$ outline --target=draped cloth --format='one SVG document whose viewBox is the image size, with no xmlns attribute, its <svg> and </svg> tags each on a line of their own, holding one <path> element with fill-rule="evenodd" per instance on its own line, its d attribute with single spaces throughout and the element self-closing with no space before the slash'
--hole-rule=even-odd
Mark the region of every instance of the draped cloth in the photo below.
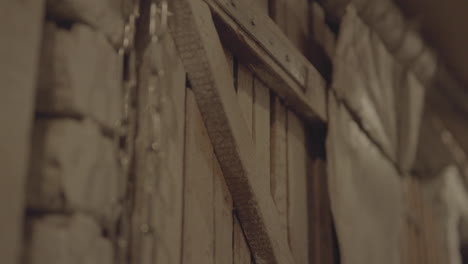
<svg viewBox="0 0 468 264">
<path fill-rule="evenodd" d="M 400 263 L 401 259 L 400 253 L 404 219 L 406 214 L 403 193 L 402 176 L 408 173 L 413 165 L 416 153 L 424 98 L 424 87 L 407 65 L 402 65 L 382 42 L 381 36 L 362 21 L 352 3 L 347 8 L 342 21 L 333 65 L 334 69 L 328 107 L 329 111 L 329 125 L 327 145 L 329 180 L 329 190 L 332 210 L 336 227 L 342 263 L 349 264 L 369 264 L 373 263 L 386 264 Z"/>
</svg>

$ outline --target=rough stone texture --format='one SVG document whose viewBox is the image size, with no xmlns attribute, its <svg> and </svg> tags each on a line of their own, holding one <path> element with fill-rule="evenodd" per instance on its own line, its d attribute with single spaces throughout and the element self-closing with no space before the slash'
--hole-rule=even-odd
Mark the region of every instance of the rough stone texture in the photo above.
<svg viewBox="0 0 468 264">
<path fill-rule="evenodd" d="M 50 16 L 61 20 L 84 23 L 91 26 L 98 31 L 104 34 L 109 41 L 116 47 L 121 45 L 124 33 L 124 20 L 122 14 L 122 5 L 131 2 L 129 1 L 99 0 L 47 0 L 47 11 Z"/>
<path fill-rule="evenodd" d="M 113 219 L 117 211 L 118 200 L 122 195 L 124 186 L 122 186 L 116 158 L 112 141 L 102 136 L 97 126 L 90 121 L 77 121 L 69 119 L 40 119 L 35 122 L 32 147 L 31 168 L 28 183 L 28 206 L 34 209 L 49 210 L 77 209 L 89 212 L 106 220 Z"/>
<path fill-rule="evenodd" d="M 400 263 L 400 240 L 404 211 L 401 180 L 396 170 L 392 165 L 370 141 L 351 118 L 348 112 L 341 104 L 337 103 L 335 97 L 330 95 L 329 106 L 330 122 L 327 143 L 328 168 L 329 176 L 329 190 L 331 202 L 331 207 L 335 222 L 340 251 L 341 263 L 346 264 L 369 264 L 373 263 L 388 264 Z"/>
<path fill-rule="evenodd" d="M 382 42 L 378 35 L 369 28 L 360 19 L 352 5 L 347 8 L 347 12 L 343 19 L 334 60 L 334 73 L 332 87 L 339 99 L 344 101 L 369 135 L 379 146 L 389 158 L 403 170 L 410 169 L 414 160 L 419 132 L 419 128 L 424 99 L 424 87 L 408 69 L 396 61 L 393 56 Z"/>
<path fill-rule="evenodd" d="M 57 215 L 52 215 L 28 221 L 28 227 L 29 231 L 27 240 L 26 263 L 31 264 L 108 264 L 114 263 L 113 258 L 113 248 L 111 242 L 101 236 L 100 230 L 98 225 L 92 218 L 80 214 L 76 214 L 71 216 Z"/>
<path fill-rule="evenodd" d="M 70 30 L 59 27 L 52 22 L 48 22 L 44 30 L 39 78 L 39 85 L 37 93 L 37 111 L 41 113 L 78 116 L 88 116 L 107 126 L 113 126 L 122 117 L 122 87 L 121 83 L 122 59 L 106 40 L 104 36 L 86 25 L 78 24 L 73 24 Z"/>
</svg>

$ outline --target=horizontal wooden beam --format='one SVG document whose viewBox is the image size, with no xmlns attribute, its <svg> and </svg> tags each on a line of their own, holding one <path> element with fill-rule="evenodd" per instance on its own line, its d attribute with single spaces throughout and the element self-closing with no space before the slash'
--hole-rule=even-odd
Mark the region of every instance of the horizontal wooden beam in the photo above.
<svg viewBox="0 0 468 264">
<path fill-rule="evenodd" d="M 210 8 L 222 42 L 226 46 L 264 82 L 279 95 L 292 110 L 307 120 L 326 120 L 325 100 L 326 82 L 313 65 L 306 59 L 273 21 L 264 12 L 260 12 L 257 7 L 252 1 L 242 0 L 205 0 Z"/>
<path fill-rule="evenodd" d="M 252 137 L 247 129 L 247 125 L 237 101 L 233 78 L 230 72 L 225 54 L 211 17 L 210 11 L 206 4 L 200 0 L 173 0 L 171 10 L 174 14 L 170 25 L 171 31 L 196 99 L 217 158 L 219 162 L 238 214 L 242 227 L 254 256 L 256 263 L 277 263 L 286 264 L 294 262 L 288 243 L 283 239 L 286 235 L 284 230 L 280 226 L 278 213 L 269 190 L 269 186 L 264 186 L 261 178 L 256 176 L 255 157 L 255 150 Z"/>
</svg>

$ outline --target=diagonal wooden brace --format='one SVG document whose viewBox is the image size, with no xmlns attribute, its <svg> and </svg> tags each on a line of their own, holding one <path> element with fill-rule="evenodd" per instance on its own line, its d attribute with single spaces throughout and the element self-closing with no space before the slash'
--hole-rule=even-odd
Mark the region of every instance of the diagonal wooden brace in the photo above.
<svg viewBox="0 0 468 264">
<path fill-rule="evenodd" d="M 294 263 L 288 244 L 281 228 L 277 211 L 269 192 L 269 186 L 262 186 L 259 179 L 255 174 L 255 149 L 245 121 L 241 115 L 241 111 L 236 101 L 236 96 L 232 77 L 229 73 L 228 65 L 209 10 L 206 4 L 200 0 L 174 0 L 171 9 L 174 13 L 173 20 L 170 26 L 176 45 L 189 78 L 196 100 L 228 186 L 230 191 L 244 231 L 257 263 Z"/>
</svg>

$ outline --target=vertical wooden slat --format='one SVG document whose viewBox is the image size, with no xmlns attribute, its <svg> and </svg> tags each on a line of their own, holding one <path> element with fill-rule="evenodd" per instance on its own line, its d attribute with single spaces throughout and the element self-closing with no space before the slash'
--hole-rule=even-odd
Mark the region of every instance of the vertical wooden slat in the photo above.
<svg viewBox="0 0 468 264">
<path fill-rule="evenodd" d="M 196 263 L 213 263 L 214 250 L 213 195 L 213 153 L 209 138 L 192 91 L 188 88 L 187 92 L 186 121 L 186 141 L 185 160 L 184 207 L 183 264 Z"/>
<path fill-rule="evenodd" d="M 234 259 L 233 264 L 250 264 L 251 262 L 251 255 L 239 222 L 237 218 L 235 216 L 234 219 L 234 232 L 233 255 Z"/>
<path fill-rule="evenodd" d="M 262 82 L 255 78 L 254 83 L 254 100 L 253 133 L 256 150 L 256 176 L 262 180 L 264 186 L 270 186 L 270 91 Z"/>
<path fill-rule="evenodd" d="M 233 238 L 233 231 L 232 200 L 231 196 L 227 187 L 218 161 L 216 157 L 214 157 L 214 208 L 215 240 L 215 250 L 214 263 L 227 263 L 231 264 L 233 261 L 233 250 L 232 246 Z"/>
<path fill-rule="evenodd" d="M 167 166 L 167 170 L 162 170 L 160 174 L 160 188 L 158 192 L 156 203 L 157 209 L 155 225 L 159 235 L 156 245 L 156 263 L 179 263 L 181 258 L 182 233 L 181 232 L 182 228 L 183 180 L 185 116 L 185 97 L 186 91 L 185 72 L 174 45 L 172 38 L 166 36 L 161 42 L 160 53 L 155 55 L 160 57 L 166 66 L 165 70 L 166 74 L 161 77 L 161 88 L 164 90 L 163 94 L 161 120 L 163 128 L 163 138 L 167 140 L 162 143 L 166 151 L 162 161 L 163 166 Z"/>
<path fill-rule="evenodd" d="M 269 0 L 254 0 L 258 7 L 258 11 L 262 13 L 263 14 L 268 15 L 269 13 Z"/>
<path fill-rule="evenodd" d="M 275 21 L 278 26 L 284 33 L 286 32 L 287 20 L 287 15 L 286 0 L 271 0 L 270 5 L 270 14 L 271 18 Z"/>
<path fill-rule="evenodd" d="M 288 228 L 289 240 L 291 251 L 297 263 L 308 263 L 308 251 L 309 247 L 308 240 L 308 202 L 307 189 L 308 185 L 307 174 L 307 157 L 305 131 L 303 123 L 293 112 L 288 111 L 287 122 L 287 145 L 288 190 Z"/>
<path fill-rule="evenodd" d="M 256 158 L 256 176 L 262 180 L 262 186 L 270 186 L 270 91 L 266 85 L 254 76 L 253 89 L 253 135 L 255 144 Z M 268 16 L 268 0 L 257 0 L 260 5 L 259 11 Z"/>
<path fill-rule="evenodd" d="M 309 236 L 310 250 L 309 254 L 311 263 L 316 263 L 329 264 L 336 263 L 335 254 L 336 246 L 334 241 L 333 226 L 330 204 L 328 193 L 328 184 L 326 168 L 326 162 L 319 158 L 315 159 L 310 157 L 309 180 L 311 181 L 309 193 L 309 219 L 310 227 Z"/>
<path fill-rule="evenodd" d="M 3 86 L 1 100 L 0 122 L 5 125 L 0 130 L 0 158 L 1 162 L 0 171 L 0 232 L 0 254 L 3 264 L 20 263 L 23 223 L 26 174 L 29 166 L 29 153 L 34 106 L 34 100 L 37 81 L 38 64 L 44 14 L 44 0 L 30 0 L 28 1 L 1 1 L 0 6 L 0 57 L 1 61 L 0 80 Z"/>
<path fill-rule="evenodd" d="M 237 91 L 238 99 L 241 111 L 242 111 L 244 119 L 245 119 L 250 133 L 252 136 L 253 112 L 253 75 L 251 71 L 244 65 L 240 64 L 238 68 Z"/>
<path fill-rule="evenodd" d="M 286 34 L 296 47 L 305 55 L 306 50 L 308 30 L 308 0 L 286 0 L 287 19 Z"/>
<path fill-rule="evenodd" d="M 273 0 L 270 4 L 271 15 L 273 19 L 277 24 L 283 31 L 297 48 L 303 53 L 305 53 L 307 44 L 308 26 L 309 22 L 308 17 L 308 0 Z"/>
<path fill-rule="evenodd" d="M 254 79 L 253 75 L 250 71 L 245 65 L 239 64 L 237 69 L 233 69 L 237 72 L 237 93 L 240 109 L 247 124 L 248 131 L 252 136 L 253 120 L 253 83 Z M 233 250 L 234 264 L 250 264 L 251 259 L 250 252 L 248 247 L 242 230 L 241 224 L 236 217 L 234 224 L 234 230 L 233 234 L 234 238 L 234 245 Z"/>
<path fill-rule="evenodd" d="M 286 135 L 287 118 L 286 109 L 278 97 L 274 96 L 273 95 L 271 107 L 271 127 L 270 150 L 270 156 L 271 172 L 270 179 L 271 193 L 280 217 L 281 228 L 287 229 L 287 153 L 287 133 Z M 288 239 L 286 237 L 282 239 Z"/>
</svg>

